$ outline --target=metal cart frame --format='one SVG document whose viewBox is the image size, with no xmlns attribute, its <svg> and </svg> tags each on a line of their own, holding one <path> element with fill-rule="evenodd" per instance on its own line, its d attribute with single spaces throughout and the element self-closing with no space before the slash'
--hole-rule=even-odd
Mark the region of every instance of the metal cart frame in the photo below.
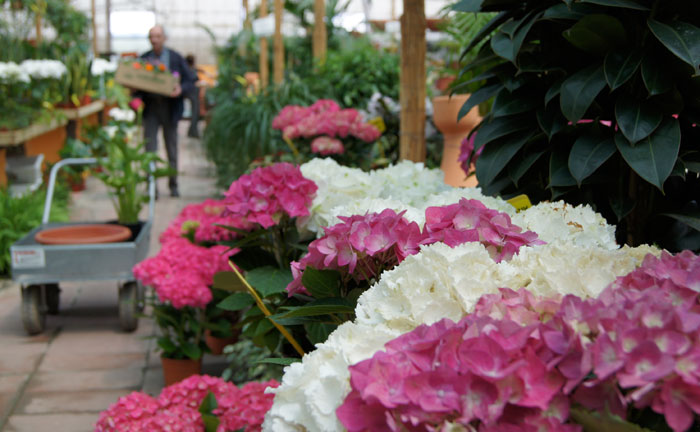
<svg viewBox="0 0 700 432">
<path fill-rule="evenodd" d="M 65 281 L 117 280 L 119 289 L 119 319 L 121 328 L 125 331 L 134 331 L 138 325 L 138 316 L 144 305 L 144 288 L 133 278 L 132 267 L 147 257 L 155 210 L 155 179 L 150 175 L 148 187 L 149 201 L 147 221 L 141 223 L 139 232 L 132 241 L 112 243 L 61 245 L 44 245 L 37 242 L 34 238 L 37 232 L 50 228 L 73 225 L 90 224 L 94 222 L 49 223 L 49 218 L 57 174 L 60 169 L 68 165 L 97 164 L 97 158 L 71 158 L 61 160 L 52 167 L 46 197 L 41 225 L 10 246 L 12 275 L 13 280 L 21 285 L 21 313 L 23 325 L 28 334 L 36 334 L 44 331 L 46 314 L 58 314 L 60 291 L 58 284 Z"/>
</svg>

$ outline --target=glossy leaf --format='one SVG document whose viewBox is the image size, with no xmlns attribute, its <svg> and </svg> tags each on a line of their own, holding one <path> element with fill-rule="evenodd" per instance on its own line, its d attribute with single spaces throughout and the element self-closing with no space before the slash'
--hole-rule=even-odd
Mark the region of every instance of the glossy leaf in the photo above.
<svg viewBox="0 0 700 432">
<path fill-rule="evenodd" d="M 607 83 L 611 90 L 615 90 L 629 80 L 634 74 L 640 66 L 642 59 L 642 54 L 638 51 L 628 51 L 624 52 L 612 51 L 606 56 L 604 62 L 604 71 Z"/>
<path fill-rule="evenodd" d="M 622 134 L 616 134 L 615 139 L 616 146 L 629 166 L 642 178 L 658 188 L 663 192 L 663 184 L 671 173 L 679 153 L 681 137 L 680 127 L 677 119 L 670 119 L 663 122 L 653 134 L 633 146 Z"/>
<path fill-rule="evenodd" d="M 478 159 L 476 165 L 476 175 L 480 184 L 487 185 L 491 183 L 501 171 L 505 168 L 508 163 L 529 139 L 533 135 L 518 134 L 506 138 L 488 143 L 484 148 L 482 153 Z"/>
<path fill-rule="evenodd" d="M 339 298 L 326 298 L 311 302 L 304 306 L 293 308 L 286 312 L 276 315 L 280 318 L 289 318 L 313 316 L 341 313 L 354 313 L 354 308 L 346 300 Z"/>
<path fill-rule="evenodd" d="M 491 37 L 491 47 L 496 54 L 514 63 L 520 50 L 525 38 L 536 20 L 533 16 L 533 12 L 525 16 L 521 21 L 512 21 L 513 33 L 509 34 L 504 31 L 505 25 Z"/>
<path fill-rule="evenodd" d="M 622 24 L 618 19 L 610 15 L 598 14 L 591 14 L 583 17 L 573 26 L 563 32 L 564 38 L 577 48 L 590 53 L 600 55 L 604 54 L 618 46 L 624 45 L 626 40 L 626 33 Z"/>
<path fill-rule="evenodd" d="M 565 4 L 557 4 L 552 6 L 545 10 L 542 19 L 555 20 L 555 19 L 568 20 L 578 20 L 582 18 L 587 14 L 593 13 L 593 8 L 588 5 L 576 3 L 570 7 Z"/>
<path fill-rule="evenodd" d="M 272 364 L 277 365 L 288 366 L 294 363 L 300 362 L 302 360 L 298 358 L 265 358 L 267 359 L 263 359 L 256 362 L 258 364 Z"/>
<path fill-rule="evenodd" d="M 567 122 L 561 113 L 559 107 L 555 105 L 551 105 L 544 109 L 538 109 L 536 113 L 537 121 L 541 129 L 547 136 L 549 140 L 557 133 L 565 127 Z"/>
<path fill-rule="evenodd" d="M 616 415 L 604 412 L 590 412 L 584 409 L 571 407 L 570 412 L 570 418 L 576 423 L 582 426 L 584 432 L 653 432 L 648 429 L 643 428 L 635 424 L 628 422 Z"/>
<path fill-rule="evenodd" d="M 184 354 L 189 358 L 193 360 L 196 360 L 202 357 L 202 349 L 195 344 L 190 342 L 187 342 L 183 344 L 182 343 L 181 347 Z"/>
<path fill-rule="evenodd" d="M 580 187 L 582 182 L 591 175 L 616 152 L 615 144 L 612 138 L 590 135 L 586 134 L 579 137 L 574 144 L 569 155 L 568 164 L 569 171 Z"/>
<path fill-rule="evenodd" d="M 309 292 L 313 297 L 318 299 L 330 297 L 338 297 L 340 294 L 339 288 L 340 278 L 340 273 L 334 270 L 318 270 L 312 267 L 306 267 L 302 275 L 302 284 Z"/>
<path fill-rule="evenodd" d="M 204 423 L 204 432 L 216 432 L 219 426 L 220 422 L 219 418 L 212 413 L 218 406 L 215 396 L 210 390 L 202 401 L 199 407 L 199 411 L 201 415 L 202 422 Z"/>
<path fill-rule="evenodd" d="M 494 117 L 498 117 L 518 114 L 532 110 L 538 105 L 537 99 L 523 92 L 512 93 L 503 88 L 495 97 L 491 113 Z"/>
<path fill-rule="evenodd" d="M 474 37 L 468 45 L 464 49 L 460 58 L 461 59 L 470 51 L 480 43 L 483 39 L 489 35 L 498 27 L 504 22 L 508 20 L 513 13 L 512 11 L 503 11 L 494 17 L 486 24 L 479 31 Z"/>
<path fill-rule="evenodd" d="M 668 216 L 677 220 L 685 224 L 698 231 L 700 231 L 700 211 L 688 211 L 686 212 L 662 213 L 664 215 Z"/>
<path fill-rule="evenodd" d="M 635 201 L 631 199 L 626 196 L 621 196 L 613 197 L 612 194 L 609 198 L 609 203 L 616 217 L 618 222 L 622 221 L 635 207 Z"/>
<path fill-rule="evenodd" d="M 615 114 L 617 123 L 620 129 L 629 142 L 633 144 L 647 137 L 658 127 L 662 120 L 662 113 L 656 109 L 653 105 L 647 102 L 639 102 L 627 97 L 619 97 L 615 106 Z"/>
<path fill-rule="evenodd" d="M 325 342 L 328 338 L 331 332 L 337 328 L 337 324 L 323 323 L 309 323 L 304 325 L 306 332 L 307 337 L 312 344 L 316 344 Z"/>
<path fill-rule="evenodd" d="M 482 4 L 484 0 L 461 0 L 452 6 L 452 9 L 459 12 L 480 12 Z"/>
<path fill-rule="evenodd" d="M 486 101 L 492 97 L 496 94 L 503 88 L 503 84 L 494 84 L 483 87 L 471 94 L 469 98 L 460 109 L 458 115 L 458 122 L 463 117 L 474 107 Z"/>
<path fill-rule="evenodd" d="M 517 161 L 509 165 L 509 169 L 508 173 L 509 177 L 517 187 L 520 180 L 545 152 L 534 152 L 532 153 L 527 153 L 524 157 Z"/>
<path fill-rule="evenodd" d="M 255 303 L 254 298 L 249 293 L 245 292 L 239 292 L 231 295 L 219 303 L 218 303 L 217 307 L 225 310 L 234 311 L 238 311 L 244 309 L 249 306 Z"/>
<path fill-rule="evenodd" d="M 593 65 L 582 70 L 569 77 L 563 82 L 561 87 L 560 104 L 561 111 L 567 119 L 573 123 L 578 122 L 584 115 L 598 94 L 606 85 L 606 83 L 602 66 Z"/>
<path fill-rule="evenodd" d="M 531 124 L 532 120 L 527 116 L 511 116 L 507 117 L 499 117 L 487 122 L 482 122 L 482 123 L 474 140 L 474 148 L 477 150 L 483 146 L 483 145 L 496 139 L 513 133 L 531 128 Z"/>
<path fill-rule="evenodd" d="M 250 285 L 254 287 L 261 295 L 264 298 L 274 294 L 285 292 L 288 284 L 292 282 L 293 278 L 290 268 L 284 270 L 274 267 L 267 266 L 263 267 L 257 268 L 246 273 L 246 279 Z"/>
<path fill-rule="evenodd" d="M 641 67 L 643 81 L 648 91 L 650 96 L 662 94 L 672 89 L 673 85 L 673 80 L 664 64 L 659 62 L 659 57 L 648 54 L 644 56 Z"/>
<path fill-rule="evenodd" d="M 550 161 L 550 182 L 548 188 L 556 187 L 573 186 L 577 184 L 576 180 L 572 176 L 568 168 L 568 155 L 563 151 L 556 151 L 551 154 Z"/>
<path fill-rule="evenodd" d="M 700 28 L 688 23 L 680 21 L 673 21 L 667 24 L 652 19 L 648 19 L 647 23 L 655 37 L 670 51 L 679 58 L 693 67 L 696 75 L 700 73 Z"/>
<path fill-rule="evenodd" d="M 645 11 L 649 10 L 649 8 L 636 2 L 632 0 L 582 0 L 583 3 L 589 3 L 606 6 L 617 7 Z"/>
<path fill-rule="evenodd" d="M 545 96 L 545 100 L 544 98 L 545 105 L 548 105 L 551 100 L 555 97 L 560 94 L 561 90 L 561 87 L 565 79 L 566 78 L 562 78 L 558 80 L 546 91 Z"/>
<path fill-rule="evenodd" d="M 230 271 L 222 271 L 214 274 L 212 288 L 219 289 L 231 292 L 235 292 L 246 291 L 247 288 L 245 286 L 238 276 L 234 273 Z"/>
</svg>

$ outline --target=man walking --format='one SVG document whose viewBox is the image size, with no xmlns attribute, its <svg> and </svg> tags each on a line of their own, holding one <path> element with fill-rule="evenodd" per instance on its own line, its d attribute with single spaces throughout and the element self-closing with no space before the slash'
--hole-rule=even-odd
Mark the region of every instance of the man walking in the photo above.
<svg viewBox="0 0 700 432">
<path fill-rule="evenodd" d="M 156 152 L 158 130 L 162 127 L 167 156 L 170 165 L 176 172 L 178 164 L 177 133 L 177 125 L 183 114 L 183 96 L 187 94 L 193 90 L 196 78 L 181 55 L 172 49 L 165 47 L 166 34 L 162 26 L 157 25 L 149 30 L 149 40 L 153 49 L 141 55 L 141 58 L 157 67 L 162 64 L 172 73 L 180 76 L 180 82 L 169 97 L 150 93 L 143 92 L 142 97 L 145 104 L 143 116 L 144 130 L 144 137 L 147 151 Z M 179 192 L 176 173 L 168 179 L 171 197 L 179 197 Z"/>
</svg>

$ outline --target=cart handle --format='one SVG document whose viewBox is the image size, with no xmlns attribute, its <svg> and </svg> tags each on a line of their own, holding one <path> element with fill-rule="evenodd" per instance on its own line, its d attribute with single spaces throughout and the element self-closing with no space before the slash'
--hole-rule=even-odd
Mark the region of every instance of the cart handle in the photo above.
<svg viewBox="0 0 700 432">
<path fill-rule="evenodd" d="M 50 214 L 52 200 L 53 198 L 58 170 L 69 165 L 79 165 L 96 164 L 99 160 L 96 158 L 67 158 L 59 161 L 53 165 L 50 174 L 49 181 L 42 220 L 42 224 L 48 223 Z M 148 188 L 149 200 L 148 215 L 149 221 L 153 221 L 155 210 L 155 191 L 156 187 L 153 175 L 149 175 L 149 183 Z M 152 173 L 156 167 L 152 161 L 149 166 Z"/>
</svg>

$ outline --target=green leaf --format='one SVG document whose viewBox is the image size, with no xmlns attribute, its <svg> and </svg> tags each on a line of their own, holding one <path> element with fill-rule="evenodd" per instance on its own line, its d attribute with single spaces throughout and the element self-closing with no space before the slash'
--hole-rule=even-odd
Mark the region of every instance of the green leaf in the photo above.
<svg viewBox="0 0 700 432">
<path fill-rule="evenodd" d="M 305 329 L 307 333 L 307 337 L 312 344 L 317 344 L 325 342 L 332 331 L 333 331 L 337 328 L 337 324 L 317 323 L 310 323 L 305 325 Z"/>
<path fill-rule="evenodd" d="M 642 78 L 650 96 L 662 94 L 672 89 L 674 82 L 665 65 L 659 62 L 659 57 L 651 54 L 646 54 L 642 62 Z"/>
<path fill-rule="evenodd" d="M 688 211 L 686 212 L 662 213 L 662 215 L 668 216 L 677 220 L 685 224 L 698 231 L 700 231 L 700 211 Z"/>
<path fill-rule="evenodd" d="M 560 106 L 561 110 L 565 117 L 573 123 L 578 122 L 584 115 L 598 94 L 606 85 L 605 77 L 602 66 L 594 65 L 579 71 L 565 80 L 561 85 Z"/>
<path fill-rule="evenodd" d="M 568 168 L 568 154 L 564 151 L 556 151 L 551 153 L 550 162 L 550 180 L 548 188 L 558 187 L 573 186 L 577 184 L 576 180 L 572 176 Z"/>
<path fill-rule="evenodd" d="M 583 432 L 653 432 L 649 430 L 628 422 L 619 417 L 608 412 L 590 412 L 584 409 L 571 407 L 570 412 L 570 418 L 576 423 L 583 426 Z"/>
<path fill-rule="evenodd" d="M 167 354 L 175 352 L 178 349 L 176 345 L 167 337 L 161 337 L 157 339 L 157 344 L 160 349 L 164 351 L 163 352 Z"/>
<path fill-rule="evenodd" d="M 260 321 L 256 329 L 255 330 L 253 337 L 259 337 L 264 335 L 269 332 L 275 328 L 274 325 L 271 320 L 267 319 L 265 319 Z"/>
<path fill-rule="evenodd" d="M 299 358 L 264 358 L 266 359 L 259 360 L 254 363 L 259 364 L 272 364 L 277 365 L 288 366 L 294 363 L 300 362 L 302 360 Z"/>
<path fill-rule="evenodd" d="M 630 143 L 634 144 L 647 137 L 658 127 L 662 120 L 662 113 L 655 108 L 655 106 L 647 102 L 639 102 L 627 97 L 619 97 L 615 106 L 615 112 L 616 120 L 621 131 Z"/>
<path fill-rule="evenodd" d="M 670 174 L 675 164 L 680 148 L 681 134 L 678 119 L 668 119 L 661 124 L 653 134 L 633 146 L 622 134 L 615 134 L 615 142 L 618 149 L 629 166 L 641 177 L 658 188 L 663 192 L 663 184 Z"/>
<path fill-rule="evenodd" d="M 625 8 L 645 11 L 649 10 L 649 8 L 634 1 L 630 0 L 582 0 L 583 3 L 589 3 L 606 6 Z"/>
<path fill-rule="evenodd" d="M 486 120 L 482 121 L 474 139 L 474 148 L 477 150 L 487 143 L 499 138 L 510 134 L 516 132 L 529 129 L 532 127 L 530 116 L 521 116 L 498 117 L 487 122 Z"/>
<path fill-rule="evenodd" d="M 591 14 L 585 16 L 570 28 L 564 31 L 563 35 L 571 44 L 584 51 L 594 54 L 602 55 L 618 46 L 624 45 L 626 40 L 626 33 L 622 24 L 618 19 L 610 15 L 598 14 Z"/>
<path fill-rule="evenodd" d="M 277 265 L 274 255 L 258 247 L 246 247 L 241 250 L 235 255 L 231 257 L 231 260 L 240 268 L 246 271 L 252 270 L 258 267 L 268 266 L 273 266 Z"/>
<path fill-rule="evenodd" d="M 554 20 L 558 19 L 567 20 L 578 20 L 589 14 L 593 13 L 594 10 L 591 6 L 577 3 L 570 6 L 563 4 L 557 4 L 546 9 L 541 19 Z"/>
<path fill-rule="evenodd" d="M 452 6 L 453 10 L 461 12 L 480 12 L 482 4 L 484 0 L 462 0 Z"/>
<path fill-rule="evenodd" d="M 604 70 L 607 83 L 611 90 L 614 90 L 629 80 L 635 73 L 642 61 L 642 55 L 640 51 L 636 50 L 634 51 L 615 51 L 608 53 L 604 61 Z"/>
<path fill-rule="evenodd" d="M 670 51 L 679 58 L 693 67 L 696 75 L 700 74 L 700 28 L 688 23 L 680 21 L 673 21 L 667 24 L 652 19 L 648 19 L 647 23 L 652 32 L 659 41 Z"/>
<path fill-rule="evenodd" d="M 471 109 L 476 106 L 486 101 L 492 97 L 497 93 L 503 88 L 503 84 L 493 84 L 481 88 L 471 94 L 469 98 L 460 109 L 458 114 L 457 121 L 461 120 L 461 118 L 468 114 Z"/>
<path fill-rule="evenodd" d="M 609 201 L 611 208 L 615 214 L 618 222 L 622 221 L 635 207 L 635 201 L 625 196 L 619 196 L 613 197 L 612 194 L 609 198 Z"/>
<path fill-rule="evenodd" d="M 498 27 L 504 22 L 508 20 L 513 13 L 512 11 L 503 11 L 494 17 L 487 23 L 482 27 L 470 42 L 464 49 L 460 57 L 461 61 L 464 57 L 464 56 L 480 43 L 483 39 L 489 35 Z"/>
<path fill-rule="evenodd" d="M 562 78 L 558 80 L 546 91 L 545 96 L 545 100 L 544 98 L 545 106 L 548 105 L 551 100 L 555 97 L 560 94 L 561 90 L 561 86 L 566 78 Z"/>
<path fill-rule="evenodd" d="M 512 93 L 506 89 L 502 89 L 495 97 L 491 113 L 494 117 L 498 117 L 522 113 L 534 109 L 538 104 L 537 99 L 523 92 Z"/>
<path fill-rule="evenodd" d="M 249 306 L 255 303 L 255 301 L 251 294 L 247 292 L 239 292 L 231 295 L 219 303 L 218 303 L 217 307 L 225 310 L 234 311 L 238 311 L 244 309 Z"/>
<path fill-rule="evenodd" d="M 518 21 L 512 21 L 514 30 L 512 34 L 504 33 L 505 25 L 491 37 L 491 47 L 494 52 L 501 57 L 513 63 L 516 63 L 516 59 L 527 34 L 536 20 L 533 17 L 533 11 Z"/>
<path fill-rule="evenodd" d="M 527 153 L 526 151 L 526 155 L 522 158 L 509 166 L 509 170 L 508 173 L 510 178 L 517 187 L 519 181 L 522 177 L 537 161 L 545 152 L 539 152 Z"/>
<path fill-rule="evenodd" d="M 202 357 L 202 351 L 200 347 L 193 343 L 187 342 L 181 346 L 183 353 L 192 360 L 196 360 Z"/>
<path fill-rule="evenodd" d="M 559 107 L 555 105 L 546 106 L 546 109 L 538 109 L 536 113 L 537 121 L 540 128 L 547 136 L 551 142 L 552 137 L 566 126 L 566 120 L 561 113 Z"/>
<path fill-rule="evenodd" d="M 284 269 L 284 270 L 274 267 L 266 266 L 251 270 L 246 273 L 246 279 L 250 285 L 254 287 L 261 295 L 264 298 L 274 294 L 285 292 L 288 284 L 292 282 L 293 277 L 290 269 Z"/>
<path fill-rule="evenodd" d="M 497 141 L 491 141 L 488 145 L 484 146 L 483 151 L 476 163 L 476 175 L 480 184 L 489 185 L 506 166 L 508 163 L 532 136 L 532 134 L 516 134 Z"/>
<path fill-rule="evenodd" d="M 216 432 L 219 425 L 220 421 L 213 413 L 213 412 L 218 406 L 215 396 L 210 390 L 206 397 L 202 401 L 199 408 L 199 411 L 205 427 L 205 432 Z"/>
<path fill-rule="evenodd" d="M 289 318 L 315 316 L 342 313 L 354 313 L 354 308 L 345 299 L 337 298 L 327 298 L 314 301 L 304 306 L 294 308 L 284 313 L 278 314 L 280 318 Z"/>
<path fill-rule="evenodd" d="M 586 134 L 579 137 L 575 142 L 569 155 L 568 163 L 568 167 L 571 174 L 576 180 L 580 188 L 582 181 L 592 174 L 606 161 L 616 152 L 614 140 L 610 138 Z"/>
<path fill-rule="evenodd" d="M 307 265 L 302 275 L 302 283 L 312 296 L 318 299 L 332 297 L 338 297 L 340 294 L 340 273 L 334 270 L 317 270 Z"/>
<path fill-rule="evenodd" d="M 212 286 L 213 288 L 233 292 L 245 291 L 246 289 L 245 285 L 235 273 L 230 271 L 222 271 L 214 274 Z"/>
</svg>

